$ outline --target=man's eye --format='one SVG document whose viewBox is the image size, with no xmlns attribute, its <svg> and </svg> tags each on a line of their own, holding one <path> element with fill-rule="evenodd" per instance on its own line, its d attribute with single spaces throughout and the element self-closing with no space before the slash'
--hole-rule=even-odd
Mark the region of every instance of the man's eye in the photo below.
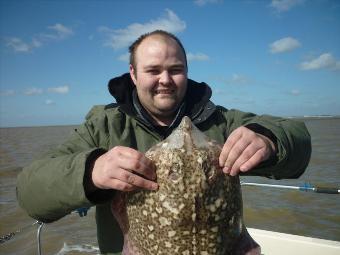
<svg viewBox="0 0 340 255">
<path fill-rule="evenodd" d="M 183 72 L 183 69 L 181 68 L 175 68 L 177 69 L 172 69 L 171 72 L 173 74 L 178 74 Z"/>
<path fill-rule="evenodd" d="M 160 72 L 158 70 L 154 69 L 149 69 L 151 70 L 147 70 L 147 73 L 153 74 L 157 74 Z"/>
</svg>

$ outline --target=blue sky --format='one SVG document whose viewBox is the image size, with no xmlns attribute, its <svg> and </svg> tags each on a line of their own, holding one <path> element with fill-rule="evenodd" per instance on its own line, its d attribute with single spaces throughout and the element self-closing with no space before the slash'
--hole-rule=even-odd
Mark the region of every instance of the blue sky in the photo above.
<svg viewBox="0 0 340 255">
<path fill-rule="evenodd" d="M 213 101 L 226 107 L 263 114 L 285 116 L 331 114 L 340 116 L 340 2 L 324 0 L 223 1 L 219 0 L 127 1 L 32 1 L 0 0 L 0 127 L 81 124 L 92 105 L 112 103 L 113 99 L 107 91 L 107 83 L 110 78 L 120 75 L 128 70 L 127 51 L 128 45 L 142 33 L 156 29 L 164 29 L 177 35 L 186 47 L 189 62 L 189 78 L 208 83 L 213 89 Z"/>
</svg>

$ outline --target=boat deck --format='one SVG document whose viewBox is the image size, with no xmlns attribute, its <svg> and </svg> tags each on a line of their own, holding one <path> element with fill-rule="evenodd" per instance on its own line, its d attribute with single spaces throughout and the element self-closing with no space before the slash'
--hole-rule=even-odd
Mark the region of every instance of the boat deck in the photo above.
<svg viewBox="0 0 340 255">
<path fill-rule="evenodd" d="M 276 232 L 257 229 L 251 228 L 247 228 L 251 236 L 260 244 L 261 248 L 261 254 L 268 255 L 285 255 L 289 254 L 310 255 L 340 255 L 340 242 L 302 236 L 295 235 Z"/>
</svg>

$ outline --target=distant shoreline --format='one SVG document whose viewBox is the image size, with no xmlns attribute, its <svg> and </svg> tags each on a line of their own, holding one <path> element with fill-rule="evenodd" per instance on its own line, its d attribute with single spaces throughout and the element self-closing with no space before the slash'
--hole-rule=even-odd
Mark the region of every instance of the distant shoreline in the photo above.
<svg viewBox="0 0 340 255">
<path fill-rule="evenodd" d="M 62 124 L 58 125 L 49 125 L 33 126 L 14 126 L 10 127 L 12 126 L 6 127 L 0 127 L 0 129 L 17 128 L 50 128 L 67 127 L 77 127 L 82 124 Z"/>
<path fill-rule="evenodd" d="M 339 119 L 340 117 L 340 115 L 307 115 L 303 116 L 289 116 L 284 118 L 293 119 L 301 119 L 305 120 L 314 119 Z"/>
<path fill-rule="evenodd" d="M 306 115 L 304 116 L 278 116 L 280 117 L 290 119 L 308 120 L 312 120 L 331 119 L 340 119 L 340 115 Z M 0 129 L 13 128 L 32 128 L 51 127 L 72 127 L 70 126 L 76 127 L 80 125 L 81 125 L 81 123 L 79 124 L 69 124 L 51 125 L 32 126 L 24 126 L 0 127 Z"/>
</svg>

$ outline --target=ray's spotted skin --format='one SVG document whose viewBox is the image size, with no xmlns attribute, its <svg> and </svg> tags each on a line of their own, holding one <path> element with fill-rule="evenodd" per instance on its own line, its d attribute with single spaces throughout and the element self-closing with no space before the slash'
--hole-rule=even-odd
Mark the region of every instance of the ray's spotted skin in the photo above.
<svg viewBox="0 0 340 255">
<path fill-rule="evenodd" d="M 180 125 L 168 138 L 151 148 L 146 154 L 157 166 L 157 181 L 160 188 L 156 191 L 137 191 L 126 193 L 118 193 L 112 202 L 112 211 L 120 226 L 124 235 L 124 242 L 123 255 L 145 255 L 168 254 L 193 255 L 260 254 L 260 248 L 248 233 L 243 223 L 242 212 L 242 201 L 239 177 L 224 175 L 218 165 L 218 160 L 221 150 L 221 146 L 211 140 L 194 126 L 188 117 L 184 117 Z"/>
</svg>

